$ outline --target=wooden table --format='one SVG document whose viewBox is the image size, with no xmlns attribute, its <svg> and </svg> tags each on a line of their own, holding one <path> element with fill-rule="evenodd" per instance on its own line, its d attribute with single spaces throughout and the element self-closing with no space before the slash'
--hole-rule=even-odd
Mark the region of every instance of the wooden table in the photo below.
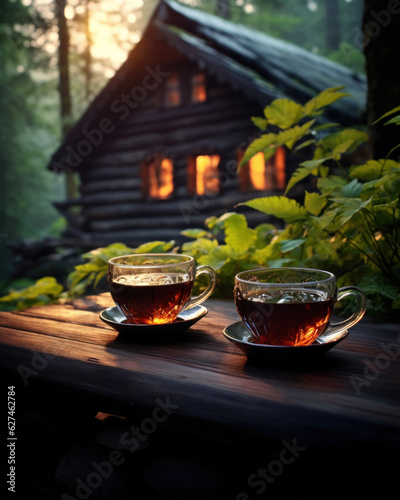
<svg viewBox="0 0 400 500">
<path fill-rule="evenodd" d="M 32 308 L 24 311 L 0 314 L 0 358 L 2 377 L 7 386 L 16 385 L 16 410 L 21 398 L 25 437 L 33 427 L 26 423 L 31 417 L 40 433 L 40 418 L 32 416 L 35 410 L 48 418 L 42 428 L 55 421 L 50 408 L 64 422 L 65 415 L 76 423 L 79 412 L 85 422 L 96 416 L 96 425 L 104 425 L 104 415 L 116 415 L 128 421 L 135 418 L 144 437 L 125 434 L 125 452 L 157 435 L 173 436 L 173 448 L 188 445 L 192 448 L 207 443 L 210 461 L 222 451 L 225 464 L 231 460 L 240 468 L 228 467 L 239 481 L 229 498 L 261 498 L 267 488 L 280 488 L 279 493 L 295 490 L 298 494 L 310 494 L 305 478 L 310 470 L 328 474 L 341 463 L 342 477 L 354 478 L 354 465 L 359 463 L 369 480 L 363 484 L 368 492 L 371 479 L 385 476 L 384 487 L 390 486 L 390 467 L 398 464 L 400 437 L 400 329 L 398 324 L 378 324 L 366 318 L 350 330 L 349 336 L 316 363 L 294 366 L 265 366 L 250 363 L 244 354 L 222 336 L 222 328 L 238 320 L 233 303 L 216 299 L 207 301 L 208 314 L 177 340 L 153 343 L 136 342 L 121 336 L 99 319 L 99 311 L 113 304 L 108 293 L 62 304 Z M 287 486 L 296 469 L 296 486 Z M 296 466 L 289 466 L 288 455 L 296 457 Z M 261 479 L 258 475 L 262 463 L 266 472 Z M 22 450 L 25 444 L 21 438 L 18 444 Z M 175 498 L 186 498 L 175 491 Z"/>
</svg>

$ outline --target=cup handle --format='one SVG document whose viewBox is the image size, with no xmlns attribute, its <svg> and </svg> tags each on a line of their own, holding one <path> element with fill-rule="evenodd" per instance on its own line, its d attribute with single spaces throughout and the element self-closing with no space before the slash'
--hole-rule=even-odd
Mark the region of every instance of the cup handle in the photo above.
<svg viewBox="0 0 400 500">
<path fill-rule="evenodd" d="M 337 295 L 337 301 L 338 301 L 347 296 L 352 295 L 356 296 L 358 301 L 356 311 L 347 319 L 337 323 L 330 323 L 329 327 L 326 332 L 326 335 L 323 334 L 319 337 L 325 341 L 334 340 L 338 333 L 343 332 L 343 330 L 346 330 L 361 320 L 365 313 L 367 308 L 367 298 L 365 294 L 361 290 L 356 287 L 348 286 L 339 289 Z"/>
<path fill-rule="evenodd" d="M 186 304 L 185 310 L 189 309 L 199 304 L 204 301 L 210 296 L 214 289 L 216 284 L 216 273 L 210 266 L 204 265 L 200 266 L 196 269 L 195 279 L 202 274 L 208 274 L 210 277 L 210 282 L 207 288 L 199 295 L 191 298 L 187 305 Z"/>
</svg>

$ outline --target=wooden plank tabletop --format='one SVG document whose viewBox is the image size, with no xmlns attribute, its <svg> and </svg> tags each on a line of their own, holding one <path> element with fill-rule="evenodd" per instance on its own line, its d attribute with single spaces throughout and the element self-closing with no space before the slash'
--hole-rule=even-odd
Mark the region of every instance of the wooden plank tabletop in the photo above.
<svg viewBox="0 0 400 500">
<path fill-rule="evenodd" d="M 99 311 L 113 304 L 107 293 L 58 305 L 38 307 L 16 312 L 0 312 L 0 368 L 7 374 L 17 375 L 27 387 L 33 382 L 51 384 L 56 388 L 89 396 L 127 410 L 133 405 L 154 408 L 160 400 L 171 405 L 171 412 L 185 418 L 191 418 L 264 437 L 282 440 L 294 435 L 305 443 L 327 443 L 356 442 L 400 445 L 400 329 L 398 324 L 374 322 L 367 318 L 351 329 L 348 337 L 314 364 L 295 366 L 263 366 L 249 362 L 244 354 L 222 336 L 223 328 L 238 320 L 233 302 L 213 299 L 205 302 L 209 313 L 177 340 L 166 342 L 138 343 L 120 335 L 99 319 Z"/>
</svg>

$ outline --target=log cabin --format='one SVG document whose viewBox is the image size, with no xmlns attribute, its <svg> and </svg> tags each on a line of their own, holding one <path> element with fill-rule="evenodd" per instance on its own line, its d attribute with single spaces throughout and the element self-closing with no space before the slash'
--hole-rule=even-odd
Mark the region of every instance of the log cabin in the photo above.
<svg viewBox="0 0 400 500">
<path fill-rule="evenodd" d="M 281 148 L 266 163 L 261 152 L 237 174 L 237 165 L 248 143 L 258 135 L 251 116 L 262 116 L 263 108 L 275 98 L 287 97 L 303 103 L 328 87 L 343 85 L 352 97 L 340 100 L 331 107 L 327 118 L 345 125 L 361 123 L 365 105 L 366 79 L 342 66 L 283 41 L 173 1 L 161 0 L 151 18 L 141 39 L 129 54 L 126 61 L 92 103 L 51 158 L 49 168 L 59 172 L 76 172 L 79 177 L 79 196 L 55 204 L 69 222 L 65 235 L 96 244 L 105 244 L 120 241 L 133 246 L 151 240 L 185 240 L 181 233 L 187 228 L 202 227 L 207 217 L 235 210 L 236 203 L 260 196 L 282 194 L 288 177 L 296 166 L 296 160 Z M 248 208 L 247 216 L 251 225 L 266 220 L 265 216 Z"/>
</svg>

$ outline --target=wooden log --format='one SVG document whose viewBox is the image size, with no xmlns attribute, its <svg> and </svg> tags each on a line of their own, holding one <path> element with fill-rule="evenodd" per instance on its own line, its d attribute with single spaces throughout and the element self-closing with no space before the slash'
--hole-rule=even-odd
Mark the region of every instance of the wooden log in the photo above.
<svg viewBox="0 0 400 500">
<path fill-rule="evenodd" d="M 164 216 L 161 211 L 160 214 L 151 217 L 143 216 L 139 216 L 135 218 L 124 219 L 98 220 L 89 222 L 89 231 L 99 231 L 106 232 L 124 229 L 148 229 L 150 236 L 153 229 L 162 228 L 181 228 L 187 225 L 185 219 L 188 220 L 188 217 L 184 214 Z M 202 226 L 208 214 L 190 214 L 190 224 L 197 226 Z"/>
<path fill-rule="evenodd" d="M 213 123 L 215 124 L 206 123 L 201 127 L 188 128 L 184 129 L 171 129 L 169 126 L 167 131 L 154 132 L 154 131 L 141 135 L 134 136 L 131 130 L 129 137 L 110 138 L 101 148 L 101 150 L 109 151 L 110 149 L 119 150 L 124 150 L 131 149 L 137 145 L 142 148 L 143 147 L 156 146 L 160 147 L 164 145 L 170 146 L 184 142 L 189 142 L 196 141 L 200 139 L 219 138 L 223 138 L 234 133 L 240 133 L 240 136 L 245 138 L 254 128 L 250 120 L 243 118 L 243 119 L 227 122 Z"/>
<path fill-rule="evenodd" d="M 90 206 L 106 204 L 112 204 L 125 201 L 127 202 L 138 201 L 143 200 L 143 194 L 139 191 L 131 191 L 129 190 L 127 191 L 104 192 L 98 193 L 92 193 L 84 195 L 80 198 L 71 200 L 66 200 L 62 206 Z"/>
<path fill-rule="evenodd" d="M 115 165 L 110 158 L 110 165 L 102 165 L 102 158 L 99 156 L 99 164 L 94 163 L 88 164 L 80 173 L 81 178 L 83 183 L 89 182 L 92 180 L 112 179 L 117 177 L 130 178 L 135 178 L 140 176 L 140 162 L 142 159 L 142 151 L 138 156 L 136 161 L 133 153 L 131 156 L 131 161 L 125 165 L 118 166 L 117 159 Z"/>
<path fill-rule="evenodd" d="M 126 178 L 122 176 L 116 177 L 105 180 L 91 181 L 83 183 L 80 188 L 80 192 L 83 194 L 96 193 L 101 193 L 113 191 L 118 191 L 130 189 L 135 190 L 141 192 L 142 181 L 140 176 L 131 178 Z"/>
<path fill-rule="evenodd" d="M 135 170 L 143 159 L 147 156 L 154 154 L 154 144 L 150 140 L 146 146 L 141 142 L 136 145 L 129 141 L 125 144 L 126 150 L 123 149 L 108 141 L 101 151 L 87 158 L 80 169 L 81 176 L 82 180 L 91 179 L 109 178 L 115 175 L 137 175 Z M 245 143 L 250 135 L 251 130 L 246 126 L 228 134 L 222 133 L 219 138 L 215 137 L 207 138 L 207 133 L 203 138 L 195 137 L 190 142 L 186 137 L 184 141 L 182 136 L 178 137 L 178 143 L 171 144 L 167 141 L 162 141 L 162 152 L 176 159 L 180 156 L 186 156 L 194 154 L 207 154 L 206 151 L 212 153 L 216 151 L 227 150 L 225 151 L 234 150 L 240 145 Z"/>
<path fill-rule="evenodd" d="M 83 211 L 84 216 L 87 220 L 120 218 L 139 214 L 144 215 L 144 214 L 157 216 L 161 213 L 164 215 L 173 215 L 185 213 L 193 214 L 197 214 L 203 211 L 211 214 L 220 209 L 235 211 L 240 207 L 234 208 L 237 204 L 253 198 L 260 195 L 265 196 L 277 193 L 275 192 L 264 192 L 259 194 L 253 193 L 244 193 L 233 190 L 231 191 L 214 197 L 197 195 L 192 197 L 173 198 L 166 200 L 152 200 L 122 203 L 116 203 L 112 205 L 101 205 L 88 207 Z M 252 208 L 247 210 L 255 212 Z"/>
<path fill-rule="evenodd" d="M 199 119 L 207 118 L 212 113 L 217 113 L 217 118 L 220 118 L 225 112 L 229 112 L 233 110 L 237 113 L 247 117 L 252 116 L 252 112 L 262 113 L 258 106 L 250 104 L 247 99 L 243 99 L 243 93 L 225 89 L 219 88 L 213 91 L 213 96 L 205 102 L 196 105 L 194 114 L 194 108 L 189 106 L 185 107 L 165 108 L 161 110 L 158 106 L 151 109 L 140 109 L 126 118 L 125 122 L 129 125 L 157 126 L 157 122 L 162 124 L 167 120 L 174 120 L 185 119 L 189 114 Z M 162 122 L 160 119 L 161 114 L 163 118 Z"/>
<path fill-rule="evenodd" d="M 146 229 L 123 230 L 104 232 L 91 232 L 87 231 L 86 234 L 88 238 L 98 242 L 109 243 L 122 242 L 128 245 L 134 246 L 151 241 L 167 241 L 174 240 L 178 242 L 187 241 L 187 238 L 182 236 L 181 232 L 188 228 L 183 226 L 180 229 L 176 228 L 165 229 L 165 228 L 156 229 L 156 228 L 150 230 Z"/>
<path fill-rule="evenodd" d="M 195 114 L 188 108 L 185 114 L 181 114 L 177 116 L 163 116 L 161 121 L 159 117 L 154 117 L 154 121 L 150 120 L 133 120 L 127 123 L 120 133 L 119 137 L 132 137 L 138 133 L 145 134 L 157 132 L 160 133 L 165 132 L 165 123 L 168 119 L 168 129 L 185 130 L 189 128 L 195 129 L 215 123 L 228 124 L 243 121 L 247 122 L 247 125 L 254 128 L 250 119 L 249 110 L 244 107 L 237 108 L 233 100 L 232 100 L 223 107 L 212 108 L 208 113 L 197 110 Z"/>
</svg>

